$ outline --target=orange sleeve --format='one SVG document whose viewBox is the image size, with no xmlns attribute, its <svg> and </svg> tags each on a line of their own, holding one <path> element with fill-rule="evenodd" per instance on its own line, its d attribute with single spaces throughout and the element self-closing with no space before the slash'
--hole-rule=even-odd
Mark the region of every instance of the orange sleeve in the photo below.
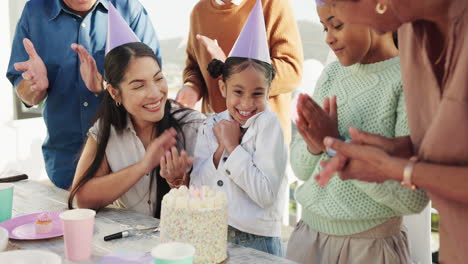
<svg viewBox="0 0 468 264">
<path fill-rule="evenodd" d="M 270 92 L 270 96 L 274 96 L 285 93 L 289 93 L 295 90 L 300 84 L 302 76 L 303 58 L 303 51 L 302 44 L 296 20 L 291 6 L 289 0 L 270 0 L 265 5 L 265 18 L 267 25 L 267 35 L 269 36 L 270 54 L 273 65 L 276 71 L 276 76 L 272 83 Z"/>
<path fill-rule="evenodd" d="M 182 75 L 184 85 L 190 86 L 198 91 L 202 98 L 206 93 L 206 85 L 199 67 L 194 50 L 194 44 L 196 40 L 194 33 L 195 31 L 194 26 L 198 24 L 194 23 L 195 17 L 193 10 L 192 12 L 190 22 L 190 29 L 187 42 L 186 55 L 187 53 L 186 63 L 185 67 L 183 71 L 183 77 Z"/>
</svg>

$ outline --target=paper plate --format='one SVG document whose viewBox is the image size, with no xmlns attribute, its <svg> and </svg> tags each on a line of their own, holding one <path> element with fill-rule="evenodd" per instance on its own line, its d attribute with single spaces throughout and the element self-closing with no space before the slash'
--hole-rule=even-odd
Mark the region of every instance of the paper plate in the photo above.
<svg viewBox="0 0 468 264">
<path fill-rule="evenodd" d="M 44 239 L 62 236 L 63 235 L 62 224 L 59 215 L 62 211 L 54 211 L 52 212 L 47 212 L 53 221 L 52 226 L 52 230 L 48 233 L 40 234 L 36 233 L 35 228 L 35 222 L 38 215 L 42 213 L 42 212 L 24 215 L 18 216 L 0 223 L 0 227 L 5 228 L 9 233 L 9 239 L 26 240 L 33 240 Z"/>
<path fill-rule="evenodd" d="M 14 251 L 0 252 L 0 263 L 28 264 L 32 263 L 37 264 L 61 264 L 62 262 L 61 257 L 56 254 L 51 252 L 39 250 L 16 250 Z"/>
</svg>

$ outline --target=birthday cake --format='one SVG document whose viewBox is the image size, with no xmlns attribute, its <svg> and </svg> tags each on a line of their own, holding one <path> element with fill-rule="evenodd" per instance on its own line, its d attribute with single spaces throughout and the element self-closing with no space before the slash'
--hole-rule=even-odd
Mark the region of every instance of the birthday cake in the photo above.
<svg viewBox="0 0 468 264">
<path fill-rule="evenodd" d="M 179 242 L 191 244 L 195 247 L 195 252 L 194 263 L 219 263 L 223 261 L 227 258 L 227 223 L 228 219 L 227 206 L 227 199 L 225 193 L 213 190 L 206 186 L 199 188 L 189 187 L 183 186 L 178 189 L 173 189 L 163 197 L 161 212 L 161 220 L 160 224 L 161 234 L 161 242 Z"/>
</svg>

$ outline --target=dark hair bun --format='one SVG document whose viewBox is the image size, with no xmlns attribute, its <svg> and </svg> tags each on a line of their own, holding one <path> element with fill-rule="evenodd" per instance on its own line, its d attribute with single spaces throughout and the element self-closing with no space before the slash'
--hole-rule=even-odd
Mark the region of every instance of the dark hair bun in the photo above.
<svg viewBox="0 0 468 264">
<path fill-rule="evenodd" d="M 218 78 L 223 72 L 225 63 L 217 59 L 213 59 L 208 65 L 208 67 L 207 69 L 209 73 L 212 78 Z"/>
</svg>

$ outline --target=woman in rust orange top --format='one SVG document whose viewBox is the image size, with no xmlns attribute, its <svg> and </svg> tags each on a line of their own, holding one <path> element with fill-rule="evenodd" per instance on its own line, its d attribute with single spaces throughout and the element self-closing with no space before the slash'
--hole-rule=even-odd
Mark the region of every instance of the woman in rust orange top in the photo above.
<svg viewBox="0 0 468 264">
<path fill-rule="evenodd" d="M 428 191 L 435 207 L 440 213 L 440 263 L 464 263 L 468 258 L 468 76 L 468 46 L 465 42 L 468 36 L 468 0 L 325 0 L 334 5 L 335 12 L 345 22 L 369 25 L 379 32 L 387 32 L 399 29 L 399 44 L 402 74 L 407 107 L 410 132 L 410 137 L 387 139 L 380 136 L 366 133 L 350 128 L 353 141 L 349 143 L 330 138 L 325 138 L 325 145 L 339 153 L 329 161 L 321 163 L 324 168 L 316 178 L 320 184 L 326 184 L 333 173 L 338 170 L 341 178 L 380 182 L 387 180 L 396 180 L 410 188 L 423 188 Z"/>
</svg>

